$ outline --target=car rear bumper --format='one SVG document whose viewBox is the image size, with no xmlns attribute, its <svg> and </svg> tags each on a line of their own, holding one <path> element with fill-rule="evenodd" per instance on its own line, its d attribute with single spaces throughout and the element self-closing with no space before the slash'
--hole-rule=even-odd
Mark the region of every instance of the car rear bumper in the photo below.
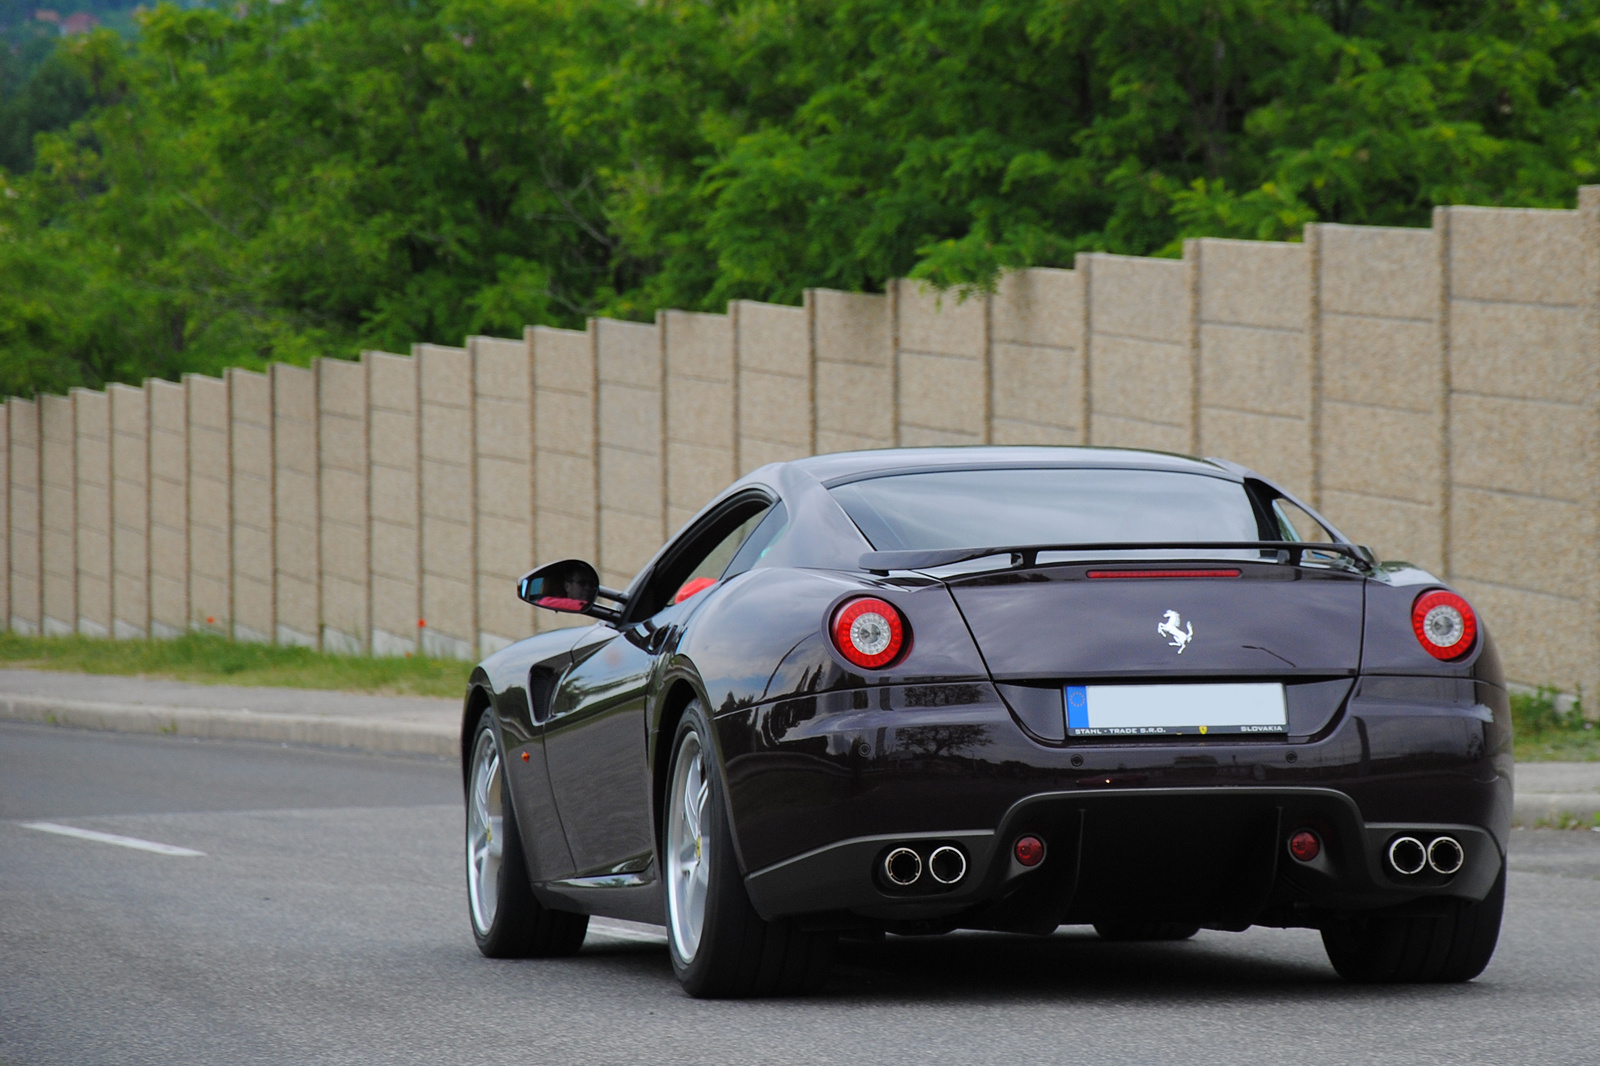
<svg viewBox="0 0 1600 1066">
<path fill-rule="evenodd" d="M 833 708 L 824 697 L 735 711 L 717 718 L 736 833 L 752 901 L 762 915 L 1043 931 L 1067 922 L 1160 920 L 1239 928 L 1253 924 L 1316 925 L 1328 911 L 1378 908 L 1441 896 L 1480 899 L 1501 871 L 1511 809 L 1509 734 L 1503 697 L 1490 692 L 1474 703 L 1345 708 L 1323 735 L 1301 742 L 1208 738 L 1202 743 L 1037 744 L 1015 725 L 1002 703 L 981 698 L 984 685 L 972 685 L 970 702 L 920 710 L 905 705 L 904 694 L 882 692 Z M 927 874 L 905 888 L 886 881 L 881 864 L 890 849 L 907 846 L 925 862 L 939 845 L 953 847 L 965 858 L 966 872 L 953 885 L 938 884 Z M 1465 860 L 1454 874 L 1399 874 L 1387 860 L 1388 846 L 1403 834 L 1427 843 L 1446 835 L 1461 843 Z M 1317 834 L 1322 853 L 1309 863 L 1290 855 L 1287 839 L 1303 828 Z M 1015 841 L 1026 834 L 1044 841 L 1045 860 L 1029 869 L 1013 857 Z"/>
</svg>

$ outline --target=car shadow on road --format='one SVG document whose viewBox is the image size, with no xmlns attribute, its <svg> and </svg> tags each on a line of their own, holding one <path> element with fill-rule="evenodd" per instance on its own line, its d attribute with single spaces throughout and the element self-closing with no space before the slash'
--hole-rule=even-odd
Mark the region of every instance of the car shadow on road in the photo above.
<svg viewBox="0 0 1600 1066">
<path fill-rule="evenodd" d="M 1245 995 L 1350 996 L 1355 989 L 1341 981 L 1320 955 L 1320 944 L 1297 945 L 1286 952 L 1277 944 L 1269 956 L 1258 941 L 1233 940 L 1229 934 L 1203 933 L 1193 941 L 1162 943 L 1112 943 L 1101 940 L 1088 930 L 1064 929 L 1047 938 L 971 932 L 931 937 L 889 937 L 880 941 L 845 940 L 840 943 L 829 980 L 817 997 L 863 1003 L 902 999 L 985 1000 L 1067 996 L 1080 1000 L 1178 999 L 1201 1003 Z M 640 980 L 673 980 L 665 945 L 600 940 L 586 944 L 579 962 Z M 1314 945 L 1315 957 L 1303 950 Z"/>
<path fill-rule="evenodd" d="M 931 938 L 891 938 L 879 943 L 844 941 L 840 946 L 826 993 L 881 995 L 1009 996 L 1018 993 L 1069 993 L 1076 997 L 1100 995 L 1123 999 L 1134 993 L 1204 999 L 1250 990 L 1295 988 L 1300 991 L 1345 986 L 1325 962 L 1266 957 L 1214 934 L 1193 941 L 1160 943 L 1108 943 L 1088 931 L 1064 930 L 1046 938 L 973 933 Z"/>
</svg>

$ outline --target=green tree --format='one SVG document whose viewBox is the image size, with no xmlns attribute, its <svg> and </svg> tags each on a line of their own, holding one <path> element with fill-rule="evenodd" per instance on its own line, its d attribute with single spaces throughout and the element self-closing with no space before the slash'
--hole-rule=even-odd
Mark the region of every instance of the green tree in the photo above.
<svg viewBox="0 0 1600 1066">
<path fill-rule="evenodd" d="M 768 0 L 233 0 L 190 10 L 165 4 L 143 15 L 136 42 L 101 33 L 59 46 L 60 76 L 83 91 L 90 110 L 66 129 L 33 136 L 34 168 L 9 155 L 0 204 L 0 389 L 20 392 L 438 341 L 541 323 L 578 326 L 591 313 L 646 318 L 666 306 L 719 310 L 734 297 L 796 302 L 808 285 L 871 291 L 904 274 L 963 290 L 990 286 L 1003 268 L 1069 264 L 1079 250 L 1175 255 L 1189 236 L 1297 239 L 1308 220 L 1421 226 L 1441 202 L 1563 207 L 1600 166 L 1600 0 Z"/>
</svg>

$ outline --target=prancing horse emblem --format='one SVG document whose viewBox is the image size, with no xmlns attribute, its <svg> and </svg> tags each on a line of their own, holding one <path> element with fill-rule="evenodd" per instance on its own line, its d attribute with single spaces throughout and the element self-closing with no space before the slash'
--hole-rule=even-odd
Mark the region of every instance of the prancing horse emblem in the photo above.
<svg viewBox="0 0 1600 1066">
<path fill-rule="evenodd" d="M 1180 656 L 1193 638 L 1193 630 L 1192 623 L 1183 623 L 1179 613 L 1173 610 L 1166 610 L 1164 620 L 1157 626 L 1157 632 L 1169 639 L 1169 645 L 1178 649 Z"/>
</svg>

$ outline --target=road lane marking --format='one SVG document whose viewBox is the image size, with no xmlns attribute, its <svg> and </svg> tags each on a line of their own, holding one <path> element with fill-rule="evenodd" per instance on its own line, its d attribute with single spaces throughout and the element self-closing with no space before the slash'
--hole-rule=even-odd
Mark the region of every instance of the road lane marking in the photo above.
<svg viewBox="0 0 1600 1066">
<path fill-rule="evenodd" d="M 84 829 L 48 822 L 29 822 L 20 824 L 24 828 L 85 840 L 109 844 L 171 856 L 188 857 L 202 857 L 206 854 L 201 851 L 125 836 Z"/>
</svg>

